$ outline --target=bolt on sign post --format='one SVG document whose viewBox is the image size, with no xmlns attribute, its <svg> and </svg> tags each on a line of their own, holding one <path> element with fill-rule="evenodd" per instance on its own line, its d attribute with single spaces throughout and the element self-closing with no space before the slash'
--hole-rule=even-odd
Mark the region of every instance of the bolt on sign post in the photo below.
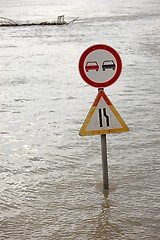
<svg viewBox="0 0 160 240">
<path fill-rule="evenodd" d="M 86 49 L 81 56 L 79 62 L 79 71 L 81 76 L 86 83 L 94 87 L 98 88 L 98 93 L 84 122 L 79 132 L 80 136 L 91 135 L 101 135 L 101 146 L 102 162 L 103 182 L 103 186 L 104 190 L 109 190 L 108 170 L 107 153 L 107 149 L 106 134 L 115 133 L 125 132 L 129 131 L 128 127 L 118 112 L 104 92 L 104 87 L 108 87 L 116 81 L 120 75 L 122 67 L 121 59 L 118 53 L 111 47 L 107 45 L 101 44 L 97 44 Z"/>
</svg>

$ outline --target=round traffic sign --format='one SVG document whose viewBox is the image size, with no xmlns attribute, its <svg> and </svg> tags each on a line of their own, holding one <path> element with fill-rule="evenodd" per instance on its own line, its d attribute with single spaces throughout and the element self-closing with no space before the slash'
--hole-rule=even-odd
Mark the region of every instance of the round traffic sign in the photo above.
<svg viewBox="0 0 160 240">
<path fill-rule="evenodd" d="M 106 87 L 114 83 L 118 78 L 121 72 L 122 68 L 122 64 L 121 59 L 119 55 L 112 47 L 102 44 L 98 44 L 90 47 L 84 51 L 80 58 L 79 63 L 79 71 L 81 76 L 84 80 L 85 82 L 94 87 L 101 88 Z"/>
</svg>

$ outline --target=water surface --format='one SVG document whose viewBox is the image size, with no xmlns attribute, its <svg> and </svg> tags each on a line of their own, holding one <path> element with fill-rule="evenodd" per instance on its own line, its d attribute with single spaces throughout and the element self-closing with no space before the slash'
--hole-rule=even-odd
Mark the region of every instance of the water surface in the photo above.
<svg viewBox="0 0 160 240">
<path fill-rule="evenodd" d="M 0 185 L 1 189 L 0 198 L 0 238 L 13 240 L 40 239 L 54 239 L 59 240 L 66 239 L 83 240 L 98 239 L 159 240 L 159 225 L 160 221 L 159 153 L 160 140 L 159 133 L 160 128 L 159 119 L 159 77 L 160 49 L 159 40 L 160 18 L 159 14 L 160 4 L 158 0 L 144 0 L 129 2 L 104 0 L 82 1 L 78 3 L 74 1 L 61 1 L 45 0 L 29 1 L 1 1 L 0 16 L 11 18 L 17 21 L 31 21 L 56 20 L 57 16 L 64 14 L 67 22 L 79 16 L 78 21 L 66 26 L 42 26 L 7 28 L 0 29 L 0 102 Z M 104 90 L 131 130 L 129 133 L 107 135 L 110 189 L 109 194 L 104 194 L 102 188 L 102 169 L 99 136 L 80 137 L 78 133 L 89 110 L 97 94 L 97 89 L 86 84 L 81 78 L 78 71 L 78 62 L 81 54 L 89 46 L 99 43 L 110 45 L 118 51 L 122 59 L 123 69 L 121 76 L 113 85 Z"/>
</svg>

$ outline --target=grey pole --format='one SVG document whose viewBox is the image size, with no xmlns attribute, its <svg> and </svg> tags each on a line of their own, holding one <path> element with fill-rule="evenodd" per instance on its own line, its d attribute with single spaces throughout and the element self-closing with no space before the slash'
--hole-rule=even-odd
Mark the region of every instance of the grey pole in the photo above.
<svg viewBox="0 0 160 240">
<path fill-rule="evenodd" d="M 108 173 L 108 169 L 107 154 L 107 149 L 106 134 L 102 134 L 101 137 L 101 149 L 102 161 L 102 165 L 103 181 L 103 189 L 105 190 L 109 190 L 109 186 Z M 104 90 L 103 88 L 99 88 L 98 91 L 103 90 Z"/>
<path fill-rule="evenodd" d="M 103 189 L 105 190 L 109 190 L 109 186 L 108 173 L 108 169 L 107 154 L 107 147 L 106 136 L 107 135 L 103 134 L 101 136 L 101 148 L 102 160 L 102 164 L 103 180 Z"/>
</svg>

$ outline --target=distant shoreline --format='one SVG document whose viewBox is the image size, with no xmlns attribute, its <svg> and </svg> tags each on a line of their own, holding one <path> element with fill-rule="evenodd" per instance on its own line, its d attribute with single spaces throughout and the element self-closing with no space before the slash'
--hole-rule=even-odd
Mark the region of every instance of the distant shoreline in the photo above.
<svg viewBox="0 0 160 240">
<path fill-rule="evenodd" d="M 50 22 L 46 21 L 34 23 L 35 22 L 18 23 L 15 21 L 11 19 L 4 17 L 0 17 L 0 19 L 3 19 L 1 20 L 6 22 L 1 22 L 0 25 L 0 27 L 13 27 L 28 26 L 47 26 L 58 25 L 62 25 L 69 24 L 70 22 L 68 23 L 64 21 L 64 15 L 59 16 L 57 18 L 57 22 L 55 21 Z M 71 21 L 71 22 L 75 21 L 77 18 Z"/>
<path fill-rule="evenodd" d="M 0 27 L 14 27 L 29 26 L 45 26 L 60 25 L 64 25 L 68 24 L 65 22 L 61 23 L 53 22 L 52 23 L 48 22 L 42 22 L 40 23 L 29 23 L 15 24 L 10 24 L 12 23 L 6 24 L 0 24 Z"/>
</svg>

